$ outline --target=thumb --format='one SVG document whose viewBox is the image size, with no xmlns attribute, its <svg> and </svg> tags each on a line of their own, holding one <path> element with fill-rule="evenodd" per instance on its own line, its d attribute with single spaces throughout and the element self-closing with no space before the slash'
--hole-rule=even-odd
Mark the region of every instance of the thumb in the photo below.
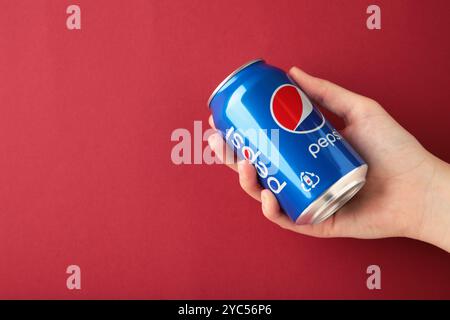
<svg viewBox="0 0 450 320">
<path fill-rule="evenodd" d="M 292 67 L 289 72 L 289 74 L 293 79 L 305 92 L 308 96 L 327 109 L 343 118 L 348 125 L 353 122 L 360 116 L 369 111 L 368 105 L 376 103 L 370 99 L 350 91 L 326 80 L 321 79 L 310 75 L 296 67 Z"/>
</svg>

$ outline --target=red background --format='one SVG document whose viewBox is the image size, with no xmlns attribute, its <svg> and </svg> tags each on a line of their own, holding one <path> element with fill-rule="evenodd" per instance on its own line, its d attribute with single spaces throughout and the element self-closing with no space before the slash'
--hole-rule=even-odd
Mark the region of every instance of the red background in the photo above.
<svg viewBox="0 0 450 320">
<path fill-rule="evenodd" d="M 450 298 L 450 255 L 430 245 L 406 239 L 363 240 L 341 239 L 316 239 L 284 231 L 262 217 L 259 205 L 240 190 L 236 175 L 221 165 L 172 165 L 170 155 L 175 142 L 170 141 L 171 132 L 178 127 L 193 130 L 193 120 L 207 120 L 206 100 L 213 89 L 235 67 L 255 57 L 263 57 L 270 63 L 287 68 L 295 64 L 314 74 L 331 80 L 377 100 L 433 153 L 449 162 L 450 77 L 448 1 L 376 1 L 382 11 L 382 31 L 370 31 L 366 27 L 368 1 L 247 1 L 167 0 L 139 1 L 83 1 L 1 0 L 0 13 L 0 298 Z M 66 27 L 66 7 L 71 4 L 79 4 L 82 11 L 82 31 L 69 31 Z M 366 267 L 371 264 L 379 264 L 382 271 L 382 291 L 369 291 L 366 287 Z M 71 264 L 80 265 L 82 272 L 82 290 L 69 291 L 66 287 L 66 267 Z"/>
</svg>

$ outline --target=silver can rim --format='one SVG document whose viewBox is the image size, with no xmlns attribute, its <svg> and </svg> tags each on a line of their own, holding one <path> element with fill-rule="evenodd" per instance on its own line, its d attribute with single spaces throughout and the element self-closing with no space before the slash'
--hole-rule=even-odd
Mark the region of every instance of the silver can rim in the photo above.
<svg viewBox="0 0 450 320">
<path fill-rule="evenodd" d="M 354 196 L 365 185 L 368 168 L 368 164 L 364 164 L 349 172 L 335 183 L 329 188 L 302 212 L 295 222 L 300 225 L 306 224 L 318 224 L 332 216 L 334 214 Z"/>
<path fill-rule="evenodd" d="M 236 69 L 223 80 L 216 88 L 212 93 L 209 98 L 207 102 L 208 109 L 209 107 L 210 109 L 210 104 L 214 97 L 223 86 L 232 78 L 238 73 L 244 69 L 258 62 L 264 62 L 264 59 L 260 58 L 256 59 L 254 59 L 242 65 L 238 68 Z"/>
</svg>

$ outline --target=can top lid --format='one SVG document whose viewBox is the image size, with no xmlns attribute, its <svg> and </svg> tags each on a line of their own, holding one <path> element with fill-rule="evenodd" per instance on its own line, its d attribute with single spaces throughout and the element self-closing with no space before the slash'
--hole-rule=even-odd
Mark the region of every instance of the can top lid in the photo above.
<svg viewBox="0 0 450 320">
<path fill-rule="evenodd" d="M 229 75 L 218 85 L 209 98 L 207 104 L 209 108 L 212 100 L 214 97 L 218 92 L 231 78 L 244 69 L 253 64 L 261 61 L 265 61 L 261 58 L 257 58 L 259 59 L 255 59 L 248 62 L 238 68 Z"/>
</svg>

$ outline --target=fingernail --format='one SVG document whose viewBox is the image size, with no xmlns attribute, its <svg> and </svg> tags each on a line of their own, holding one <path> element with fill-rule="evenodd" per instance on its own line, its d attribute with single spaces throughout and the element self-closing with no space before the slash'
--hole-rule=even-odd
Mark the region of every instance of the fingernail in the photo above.
<svg viewBox="0 0 450 320">
<path fill-rule="evenodd" d="M 295 72 L 299 70 L 299 68 L 295 66 L 292 66 L 289 71 L 290 72 Z"/>
<path fill-rule="evenodd" d="M 238 170 L 241 171 L 242 171 L 243 168 L 245 164 L 246 160 L 242 160 L 238 161 Z"/>
<path fill-rule="evenodd" d="M 262 190 L 261 195 L 261 200 L 263 201 L 267 200 L 267 196 L 266 192 L 263 192 Z"/>
<path fill-rule="evenodd" d="M 211 134 L 208 138 L 208 143 L 211 147 L 214 146 L 215 146 L 217 139 L 216 134 Z"/>
</svg>

